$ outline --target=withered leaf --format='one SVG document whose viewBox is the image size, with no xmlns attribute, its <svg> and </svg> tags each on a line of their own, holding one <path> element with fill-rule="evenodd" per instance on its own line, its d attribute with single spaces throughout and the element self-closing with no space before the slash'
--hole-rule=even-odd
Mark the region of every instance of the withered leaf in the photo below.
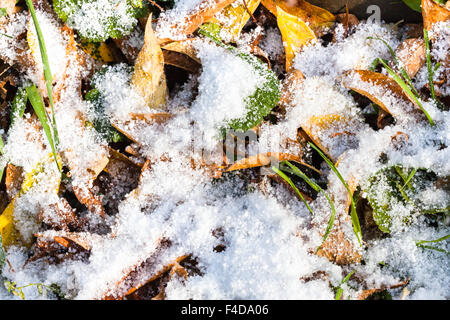
<svg viewBox="0 0 450 320">
<path fill-rule="evenodd" d="M 411 38 L 407 39 L 400 44 L 395 51 L 398 60 L 404 68 L 409 77 L 412 79 L 422 67 L 426 61 L 426 48 L 424 40 L 419 38 Z"/>
<path fill-rule="evenodd" d="M 281 32 L 286 55 L 286 70 L 290 70 L 294 56 L 307 44 L 312 41 L 316 41 L 317 37 L 321 35 L 325 29 L 331 26 L 335 20 L 334 15 L 324 9 L 312 5 L 305 1 L 301 0 L 290 1 L 288 0 L 281 0 L 269 5 L 270 8 L 276 7 L 276 13 L 278 26 Z"/>
<path fill-rule="evenodd" d="M 430 30 L 435 23 L 440 22 L 446 21 L 450 19 L 450 10 L 433 0 L 422 0 L 422 12 L 424 25 L 425 29 Z"/>
<path fill-rule="evenodd" d="M 163 50 L 164 62 L 165 64 L 174 66 L 185 70 L 192 73 L 196 73 L 200 68 L 201 66 L 199 63 L 192 59 L 188 56 L 184 54 L 173 51 L 171 51 Z"/>
<path fill-rule="evenodd" d="M 410 98 L 396 82 L 389 76 L 379 73 L 366 70 L 355 70 L 346 72 L 343 79 L 343 85 L 349 89 L 353 90 L 365 96 L 388 113 L 396 117 L 402 115 L 400 114 L 394 113 L 390 104 L 391 100 L 383 99 L 386 97 L 392 97 L 397 101 L 406 105 L 414 107 L 414 103 L 411 102 Z M 354 79 L 355 75 L 359 76 L 358 81 Z M 418 106 L 416 110 L 420 110 Z"/>
<path fill-rule="evenodd" d="M 230 38 L 234 42 L 238 39 L 243 28 L 249 19 L 251 14 L 253 14 L 259 5 L 261 1 L 259 0 L 245 0 L 238 4 L 234 3 L 229 5 L 222 10 L 211 19 L 207 22 L 215 23 L 221 26 L 221 31 L 227 33 Z"/>
<path fill-rule="evenodd" d="M 164 59 L 163 54 L 152 29 L 152 20 L 150 16 L 148 20 L 145 31 L 144 45 L 136 60 L 131 82 L 135 89 L 144 99 L 149 108 L 164 108 L 167 100 L 168 92 L 164 70 Z"/>
<path fill-rule="evenodd" d="M 177 35 L 184 35 L 186 36 L 191 34 L 197 30 L 201 24 L 208 21 L 214 17 L 214 15 L 232 3 L 237 0 L 202 0 L 200 4 L 197 5 L 196 9 L 189 13 L 189 15 L 182 22 L 178 22 L 170 27 L 176 30 Z M 161 39 L 160 42 L 167 42 L 168 39 Z"/>
</svg>

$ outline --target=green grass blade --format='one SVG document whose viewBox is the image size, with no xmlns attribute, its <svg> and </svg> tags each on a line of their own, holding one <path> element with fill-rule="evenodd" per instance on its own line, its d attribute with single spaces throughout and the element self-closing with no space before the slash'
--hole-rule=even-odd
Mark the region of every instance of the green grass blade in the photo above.
<svg viewBox="0 0 450 320">
<path fill-rule="evenodd" d="M 351 202 L 351 218 L 353 226 L 353 229 L 356 236 L 360 245 L 361 245 L 361 241 L 362 235 L 361 229 L 358 216 L 356 210 L 356 206 L 353 197 L 353 195 L 348 185 L 340 173 L 334 165 L 322 151 L 312 143 L 308 142 L 311 147 L 318 152 L 321 157 L 323 158 L 340 180 L 347 190 L 349 194 Z"/>
<path fill-rule="evenodd" d="M 407 185 L 411 190 L 413 190 L 412 186 L 410 184 L 411 179 L 414 177 L 417 172 L 417 168 L 414 168 L 407 178 L 405 182 L 404 181 L 404 185 L 400 188 L 403 190 Z"/>
<path fill-rule="evenodd" d="M 53 91 L 52 84 L 53 80 L 51 71 L 44 39 L 35 11 L 32 0 L 25 0 L 28 7 L 34 23 L 36 32 L 38 39 L 39 45 L 43 66 L 44 74 L 49 101 L 52 113 L 52 125 L 55 142 L 56 147 L 59 143 L 59 139 L 58 134 L 55 117 L 53 98 Z"/>
<path fill-rule="evenodd" d="M 447 235 L 443 237 L 439 238 L 435 240 L 424 240 L 416 241 L 416 245 L 419 245 L 425 243 L 435 243 L 439 242 L 444 241 L 449 238 L 450 238 L 450 234 L 448 235 Z"/>
<path fill-rule="evenodd" d="M 342 284 L 344 284 L 349 281 L 350 277 L 357 271 L 355 270 L 354 270 L 348 274 L 347 275 L 341 282 L 340 286 L 337 288 L 336 293 L 335 300 L 340 300 L 342 296 L 343 292 L 343 289 L 341 287 Z"/>
<path fill-rule="evenodd" d="M 60 166 L 57 160 L 57 154 L 55 145 L 50 127 L 48 123 L 47 115 L 45 109 L 44 104 L 40 95 L 35 85 L 34 84 L 26 87 L 28 98 L 32 105 L 34 110 L 40 121 L 44 131 L 46 135 L 52 150 L 54 157 L 56 163 L 59 171 L 61 172 Z"/>
<path fill-rule="evenodd" d="M 382 59 L 379 59 L 380 63 L 384 66 L 394 81 L 396 81 L 400 86 L 407 94 L 409 96 L 413 99 L 422 111 L 426 116 L 431 126 L 434 126 L 434 123 L 432 119 L 428 113 L 424 108 L 418 99 L 414 94 L 409 87 L 403 80 L 403 79 L 396 74 Z"/>
<path fill-rule="evenodd" d="M 330 205 L 332 211 L 327 227 L 320 246 L 316 249 L 316 254 L 328 237 L 331 231 L 334 224 L 336 213 L 335 207 L 333 202 L 326 192 L 316 183 L 313 181 L 303 173 L 300 169 L 293 165 L 288 161 L 283 162 L 285 163 L 291 168 L 290 172 L 296 175 L 301 178 L 316 191 L 319 192 L 323 193 Z"/>
<path fill-rule="evenodd" d="M 429 42 L 428 31 L 425 29 L 423 30 L 424 34 L 424 39 L 426 47 L 426 59 L 428 75 L 428 80 L 430 88 L 432 99 L 436 101 L 436 97 L 435 93 L 433 77 L 433 72 L 431 62 L 431 54 Z"/>
<path fill-rule="evenodd" d="M 291 179 L 287 176 L 280 170 L 274 166 L 272 166 L 272 170 L 279 175 L 294 189 L 306 206 L 312 215 L 313 215 L 313 212 L 309 205 L 301 193 L 298 189 L 294 184 Z"/>
<path fill-rule="evenodd" d="M 26 109 L 27 97 L 27 93 L 25 87 L 20 87 L 22 88 L 19 88 L 13 100 L 11 109 L 10 118 L 11 126 L 13 125 L 16 118 L 22 118 L 25 110 Z"/>
<path fill-rule="evenodd" d="M 434 69 L 433 68 L 431 62 L 431 54 L 429 41 L 428 32 L 426 29 L 423 30 L 424 34 L 424 39 L 426 47 L 426 61 L 427 65 L 428 79 L 430 90 L 431 96 L 433 100 L 440 109 L 444 109 L 444 107 L 442 103 L 437 97 L 435 91 L 434 82 L 433 77 L 434 79 L 434 74 L 439 67 L 441 63 L 437 63 Z"/>
<path fill-rule="evenodd" d="M 394 50 L 392 48 L 385 40 L 377 37 L 367 37 L 367 39 L 377 40 L 382 42 L 387 46 L 390 53 L 396 65 L 400 70 L 401 74 L 406 81 L 410 88 L 417 97 L 419 95 L 413 84 L 411 79 L 408 74 L 399 61 Z"/>
<path fill-rule="evenodd" d="M 416 246 L 421 248 L 434 250 L 437 251 L 444 253 L 446 253 L 448 256 L 450 253 L 446 250 L 438 247 L 426 245 L 423 244 L 435 243 L 444 241 L 450 238 L 450 234 L 443 237 L 439 238 L 435 240 L 424 240 L 416 241 Z"/>
</svg>

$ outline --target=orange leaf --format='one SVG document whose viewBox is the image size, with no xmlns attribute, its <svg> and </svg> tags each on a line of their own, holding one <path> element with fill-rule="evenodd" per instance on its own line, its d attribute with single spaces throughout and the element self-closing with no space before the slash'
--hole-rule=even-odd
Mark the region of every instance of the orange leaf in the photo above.
<svg viewBox="0 0 450 320">
<path fill-rule="evenodd" d="M 430 30 L 435 23 L 450 20 L 450 10 L 432 0 L 422 0 L 422 12 L 424 25 L 425 29 Z"/>
</svg>

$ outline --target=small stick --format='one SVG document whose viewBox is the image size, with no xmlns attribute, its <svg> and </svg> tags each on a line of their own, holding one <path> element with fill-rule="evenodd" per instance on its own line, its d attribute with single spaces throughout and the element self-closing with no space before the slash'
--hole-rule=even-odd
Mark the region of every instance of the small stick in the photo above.
<svg viewBox="0 0 450 320">
<path fill-rule="evenodd" d="M 150 3 L 160 9 L 160 11 L 165 12 L 164 8 L 163 8 L 154 1 L 152 0 L 148 0 Z"/>
</svg>

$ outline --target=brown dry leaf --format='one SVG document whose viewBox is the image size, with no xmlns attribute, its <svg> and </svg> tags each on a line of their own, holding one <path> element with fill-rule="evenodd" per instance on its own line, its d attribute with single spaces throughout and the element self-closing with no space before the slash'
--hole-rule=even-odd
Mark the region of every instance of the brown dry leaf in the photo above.
<svg viewBox="0 0 450 320">
<path fill-rule="evenodd" d="M 282 83 L 281 96 L 279 103 L 280 106 L 285 107 L 290 106 L 292 102 L 294 90 L 299 85 L 304 81 L 305 77 L 301 71 L 296 69 L 292 69 L 287 73 L 286 78 Z"/>
<path fill-rule="evenodd" d="M 105 172 L 110 173 L 114 172 L 114 171 L 113 167 L 118 163 L 119 163 L 123 164 L 127 166 L 132 166 L 136 168 L 142 168 L 142 165 L 137 164 L 137 163 L 128 157 L 116 150 L 112 148 L 108 147 L 110 157 L 109 161 L 107 165 L 104 169 Z M 115 174 L 119 174 L 117 171 Z"/>
<path fill-rule="evenodd" d="M 348 37 L 349 31 L 359 24 L 359 20 L 355 15 L 351 14 L 349 14 L 347 5 L 346 7 L 346 13 L 338 14 L 334 17 L 336 17 L 336 22 L 342 23 L 344 27 L 345 31 L 344 33 L 344 37 Z M 333 42 L 336 42 L 337 28 L 333 33 Z"/>
<path fill-rule="evenodd" d="M 140 50 L 134 44 L 135 40 L 131 40 L 137 38 L 139 38 L 143 33 L 142 29 L 138 24 L 135 29 L 132 32 L 132 33 L 128 35 L 118 39 L 113 39 L 113 40 L 116 45 L 127 59 L 129 63 L 134 65 L 139 54 Z"/>
<path fill-rule="evenodd" d="M 106 215 L 101 199 L 102 198 L 94 193 L 91 188 L 86 185 L 81 186 L 73 186 L 73 191 L 76 197 L 81 203 L 87 207 L 89 211 L 98 214 L 105 219 Z"/>
<path fill-rule="evenodd" d="M 239 0 L 231 4 L 226 7 L 218 13 L 211 19 L 207 22 L 215 23 L 221 26 L 221 32 L 227 33 L 229 38 L 233 42 L 237 41 L 240 35 L 243 28 L 249 19 L 251 15 L 255 12 L 259 5 L 261 1 L 259 0 Z"/>
<path fill-rule="evenodd" d="M 162 49 L 169 51 L 172 51 L 184 54 L 188 56 L 192 59 L 200 64 L 201 64 L 201 60 L 198 58 L 196 49 L 193 45 L 193 42 L 196 41 L 196 38 L 191 38 L 189 39 L 177 41 L 173 41 L 162 46 Z"/>
<path fill-rule="evenodd" d="M 41 209 L 37 216 L 37 220 L 45 223 L 53 228 L 52 229 L 69 231 L 69 227 L 75 227 L 79 226 L 79 221 L 74 209 L 70 205 L 65 198 L 59 198 L 57 202 L 49 205 Z"/>
<path fill-rule="evenodd" d="M 423 19 L 425 29 L 430 30 L 435 23 L 440 22 L 446 21 L 450 19 L 450 10 L 434 1 L 435 0 L 422 0 L 422 5 L 421 3 Z"/>
<path fill-rule="evenodd" d="M 395 51 L 396 55 L 398 59 L 401 63 L 409 77 L 412 79 L 422 67 L 426 61 L 426 48 L 424 40 L 419 38 L 411 38 L 407 39 L 400 44 Z"/>
<path fill-rule="evenodd" d="M 128 271 L 124 272 L 125 275 L 115 284 L 115 286 L 100 296 L 102 300 L 121 300 L 126 296 L 131 294 L 146 284 L 162 276 L 163 274 L 172 269 L 175 264 L 181 262 L 190 256 L 188 254 L 176 257 L 162 268 L 157 268 L 160 264 L 161 255 L 171 246 L 171 242 L 166 239 L 161 239 L 157 248 L 146 260 L 137 265 L 130 267 Z"/>
<path fill-rule="evenodd" d="M 136 60 L 131 82 L 137 92 L 141 94 L 149 108 L 164 108 L 165 106 L 168 95 L 168 91 L 164 69 L 164 59 L 163 54 L 152 29 L 151 15 L 147 23 L 145 31 L 144 45 Z"/>
<path fill-rule="evenodd" d="M 23 169 L 22 167 L 14 166 L 13 164 L 9 163 L 7 164 L 6 171 L 5 181 L 6 191 L 10 202 L 15 196 L 16 196 L 20 189 L 24 179 L 23 174 Z"/>
<path fill-rule="evenodd" d="M 366 290 L 363 290 L 358 296 L 358 300 L 364 300 L 375 293 L 385 291 L 383 290 L 390 289 L 394 289 L 406 286 L 409 282 L 409 279 L 404 281 L 390 286 L 384 285 L 379 288 L 375 288 Z"/>
<path fill-rule="evenodd" d="M 43 239 L 53 240 L 57 242 L 63 246 L 67 248 L 72 243 L 74 243 L 86 250 L 89 251 L 92 249 L 94 242 L 99 241 L 103 238 L 101 236 L 93 233 L 81 232 L 76 232 L 58 231 L 50 230 L 44 232 L 35 234 L 36 237 Z"/>
<path fill-rule="evenodd" d="M 224 171 L 228 172 L 237 170 L 241 170 L 251 168 L 266 166 L 270 164 L 275 160 L 279 162 L 286 161 L 293 161 L 299 163 L 312 169 L 316 170 L 315 168 L 303 162 L 302 159 L 298 156 L 286 153 L 282 153 L 274 152 L 276 153 L 268 152 L 269 153 L 255 155 L 235 162 L 228 168 Z"/>
<path fill-rule="evenodd" d="M 177 35 L 182 35 L 186 36 L 191 34 L 197 30 L 201 24 L 208 21 L 213 18 L 216 14 L 226 7 L 231 4 L 237 0 L 202 0 L 202 2 L 198 5 L 196 9 L 191 12 L 182 22 L 177 22 L 170 27 L 175 30 Z M 158 43 L 163 43 L 168 41 L 171 39 L 160 39 Z"/>
<path fill-rule="evenodd" d="M 282 37 L 286 55 L 286 70 L 290 70 L 294 56 L 307 44 L 312 41 L 316 41 L 318 36 L 320 36 L 326 28 L 331 27 L 335 19 L 334 15 L 322 8 L 314 6 L 303 0 L 281 0 L 275 2 L 277 21 Z M 270 5 L 271 9 L 274 6 Z"/>
<path fill-rule="evenodd" d="M 393 96 L 398 101 L 410 105 L 414 109 L 415 104 L 411 102 L 410 98 L 396 82 L 389 76 L 379 73 L 366 70 L 356 70 L 352 71 L 349 71 L 344 74 L 343 85 L 349 89 L 353 90 L 365 96 L 384 110 L 395 117 L 403 115 L 399 114 L 393 114 L 392 112 L 383 100 L 383 96 Z M 354 81 L 354 76 L 355 74 L 359 76 L 359 81 Z M 418 106 L 416 110 L 420 110 Z"/>
<path fill-rule="evenodd" d="M 186 55 L 178 52 L 172 51 L 163 50 L 164 62 L 167 65 L 171 65 L 185 70 L 192 73 L 196 73 L 200 69 L 201 65 L 197 62 Z"/>
<path fill-rule="evenodd" d="M 339 224 L 338 227 L 334 227 L 330 233 L 326 241 L 322 245 L 321 249 L 318 250 L 317 254 L 318 256 L 327 258 L 330 261 L 335 263 L 339 265 L 346 265 L 356 263 L 360 263 L 362 256 L 354 247 L 354 244 L 348 240 Z"/>
</svg>

